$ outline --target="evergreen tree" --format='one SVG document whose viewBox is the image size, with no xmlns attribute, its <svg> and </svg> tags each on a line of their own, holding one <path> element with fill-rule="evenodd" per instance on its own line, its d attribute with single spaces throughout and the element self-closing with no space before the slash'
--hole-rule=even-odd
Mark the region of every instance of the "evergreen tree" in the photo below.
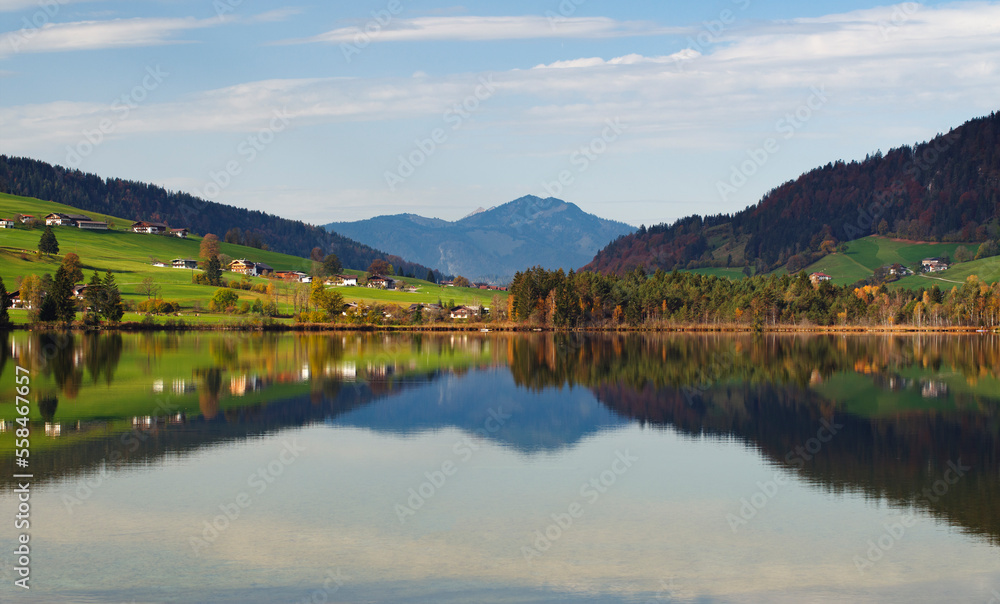
<svg viewBox="0 0 1000 604">
<path fill-rule="evenodd" d="M 39 241 L 38 250 L 40 253 L 49 255 L 58 254 L 59 250 L 59 245 L 50 225 L 47 225 Z"/>
<path fill-rule="evenodd" d="M 217 255 L 210 257 L 205 271 L 205 275 L 210 285 L 217 286 L 222 286 L 222 272 L 221 263 Z"/>
<path fill-rule="evenodd" d="M 57 320 L 58 317 L 56 305 L 54 298 L 51 294 L 44 296 L 40 304 L 37 316 L 37 320 L 43 322 L 51 322 Z"/>
<path fill-rule="evenodd" d="M 10 304 L 10 297 L 1 276 L 0 278 L 0 330 L 5 330 L 11 328 L 11 321 L 9 316 L 8 307 Z"/>
<path fill-rule="evenodd" d="M 429 281 L 431 283 L 436 283 L 435 274 L 434 276 L 433 270 L 428 270 L 427 274 L 426 281 Z"/>
<path fill-rule="evenodd" d="M 89 307 L 88 314 L 96 319 L 100 317 L 101 303 L 104 297 L 104 286 L 97 272 L 95 270 L 84 292 L 84 298 L 87 305 Z"/>
<path fill-rule="evenodd" d="M 49 297 L 54 299 L 54 303 L 56 311 L 56 320 L 68 323 L 74 321 L 76 312 L 75 305 L 75 300 L 72 290 L 73 284 L 69 272 L 61 265 L 56 272 L 53 286 Z"/>
<path fill-rule="evenodd" d="M 325 276 L 331 276 L 340 273 L 342 269 L 342 265 L 338 257 L 334 254 L 328 254 L 323 260 L 323 272 Z"/>
<path fill-rule="evenodd" d="M 101 300 L 99 304 L 99 314 L 111 322 L 116 322 L 120 321 L 124 313 L 124 308 L 120 292 L 115 279 L 111 271 L 108 270 L 102 283 L 102 291 Z"/>
</svg>

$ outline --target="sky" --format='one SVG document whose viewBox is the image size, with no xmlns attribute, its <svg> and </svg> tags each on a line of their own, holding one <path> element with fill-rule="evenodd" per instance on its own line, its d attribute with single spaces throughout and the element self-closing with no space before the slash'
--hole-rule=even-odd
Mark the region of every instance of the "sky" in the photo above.
<svg viewBox="0 0 1000 604">
<path fill-rule="evenodd" d="M 0 0 L 0 151 L 112 177 L 153 183 L 216 201 L 318 224 L 357 220 L 383 214 L 413 213 L 450 220 L 530 194 L 573 202 L 586 211 L 639 226 L 669 222 L 687 215 L 729 213 L 756 203 L 771 189 L 815 167 L 923 141 L 1000 108 L 1000 1 L 880 5 L 862 1 L 712 0 L 704 2 L 612 2 L 605 0 L 525 0 L 455 3 L 413 0 L 357 0 L 293 4 L 247 0 Z"/>
</svg>

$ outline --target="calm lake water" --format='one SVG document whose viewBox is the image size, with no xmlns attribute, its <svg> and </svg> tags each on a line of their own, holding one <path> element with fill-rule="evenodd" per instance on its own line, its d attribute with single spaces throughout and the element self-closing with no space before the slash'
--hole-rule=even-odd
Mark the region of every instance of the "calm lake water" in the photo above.
<svg viewBox="0 0 1000 604">
<path fill-rule="evenodd" d="M 408 334 L 258 335 L 202 333 L 50 336 L 18 333 L 0 337 L 0 577 L 2 602 L 243 603 L 310 602 L 1000 602 L 1000 339 L 996 336 L 787 336 Z M 30 592 L 14 587 L 17 545 L 13 408 L 15 365 L 31 371 Z"/>
</svg>

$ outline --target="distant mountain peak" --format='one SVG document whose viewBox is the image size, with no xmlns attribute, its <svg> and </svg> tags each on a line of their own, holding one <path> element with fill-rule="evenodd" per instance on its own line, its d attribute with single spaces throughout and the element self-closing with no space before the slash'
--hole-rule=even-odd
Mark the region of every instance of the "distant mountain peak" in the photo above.
<svg viewBox="0 0 1000 604">
<path fill-rule="evenodd" d="M 489 211 L 481 206 L 475 210 L 468 214 L 462 218 L 463 220 L 466 218 Z M 490 208 L 490 210 L 494 209 L 496 207 L 495 206 Z"/>
<path fill-rule="evenodd" d="M 329 224 L 327 228 L 365 242 L 378 242 L 382 247 L 410 258 L 425 258 L 429 264 L 448 274 L 461 275 L 476 281 L 506 283 L 515 273 L 537 265 L 552 269 L 563 268 L 567 270 L 586 264 L 601 247 L 624 235 L 634 232 L 634 227 L 586 213 L 577 206 L 559 199 L 526 195 L 512 201 L 485 209 L 481 207 L 459 220 L 453 222 L 415 217 L 404 222 L 387 217 L 377 217 L 363 221 Z"/>
</svg>

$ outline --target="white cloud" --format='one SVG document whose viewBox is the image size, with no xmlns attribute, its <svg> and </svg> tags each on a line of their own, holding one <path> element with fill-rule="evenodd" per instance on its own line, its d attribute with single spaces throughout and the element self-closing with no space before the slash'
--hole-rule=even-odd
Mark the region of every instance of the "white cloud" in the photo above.
<svg viewBox="0 0 1000 604">
<path fill-rule="evenodd" d="M 447 16 L 407 19 L 393 19 L 383 26 L 374 21 L 365 25 L 339 28 L 307 39 L 287 41 L 293 43 L 321 42 L 334 43 L 354 43 L 367 40 L 388 42 L 431 41 L 484 41 L 550 38 L 607 38 L 631 36 L 646 36 L 688 32 L 681 28 L 663 28 L 647 22 L 630 21 L 625 22 L 603 17 L 581 18 L 556 18 L 540 16 Z"/>
<path fill-rule="evenodd" d="M 0 58 L 17 53 L 57 52 L 150 46 L 178 42 L 172 38 L 180 32 L 217 25 L 224 21 L 219 19 L 169 18 L 134 18 L 103 21 L 85 21 L 55 24 L 47 23 L 38 28 L 28 28 L 0 34 Z"/>
<path fill-rule="evenodd" d="M 892 7 L 807 19 L 751 25 L 727 32 L 714 49 L 686 49 L 672 55 L 649 57 L 633 54 L 607 59 L 592 56 L 492 74 L 497 91 L 467 127 L 502 129 L 506 135 L 562 134 L 555 146 L 572 142 L 609 117 L 619 116 L 631 126 L 629 137 L 617 148 L 639 150 L 671 148 L 715 148 L 736 130 L 745 131 L 748 123 L 774 122 L 806 100 L 811 86 L 824 87 L 841 115 L 863 115 L 871 110 L 918 102 L 927 107 L 960 99 L 967 106 L 995 107 L 1000 94 L 1000 2 L 921 8 L 898 20 Z M 336 78 L 266 80 L 213 90 L 162 103 L 152 98 L 115 129 L 114 137 L 153 133 L 251 132 L 265 126 L 278 108 L 289 111 L 294 126 L 309 124 L 436 117 L 474 92 L 477 74 L 438 76 L 419 75 L 376 79 Z M 83 103 L 60 102 L 0 109 L 5 135 L 0 145 L 6 150 L 32 149 L 42 145 L 72 143 L 103 117 L 115 117 L 110 107 Z"/>
</svg>

